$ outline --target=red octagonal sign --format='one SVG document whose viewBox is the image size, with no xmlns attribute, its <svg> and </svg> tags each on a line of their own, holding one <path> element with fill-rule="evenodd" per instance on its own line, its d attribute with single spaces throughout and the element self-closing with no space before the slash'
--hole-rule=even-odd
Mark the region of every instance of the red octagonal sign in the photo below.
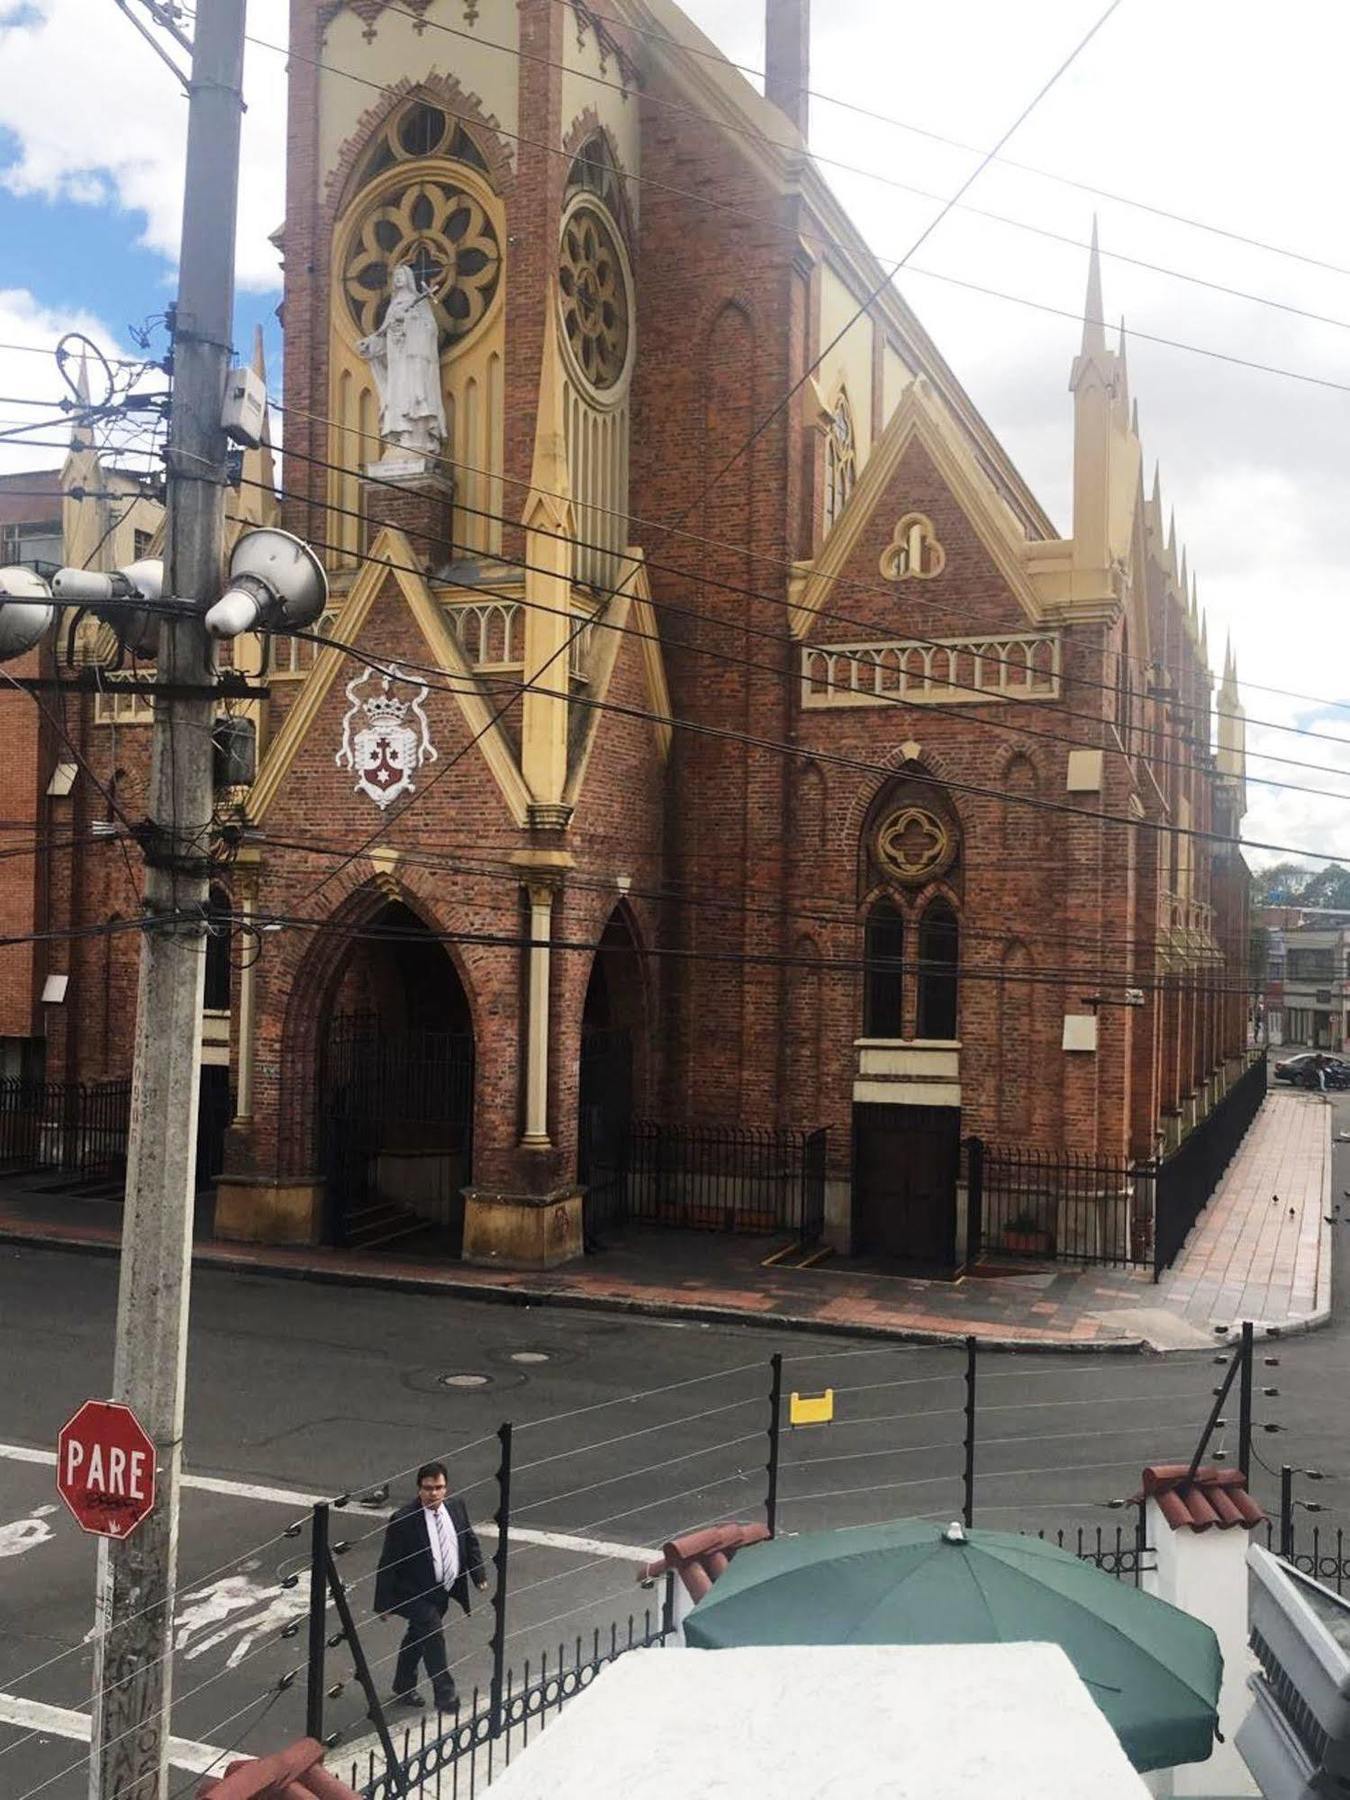
<svg viewBox="0 0 1350 1800">
<path fill-rule="evenodd" d="M 61 1430 L 58 1442 L 57 1483 L 59 1493 L 84 1531 L 118 1538 L 129 1536 L 154 1507 L 156 1463 L 154 1446 L 130 1408 L 120 1403 L 91 1400 L 85 1402 Z"/>
</svg>

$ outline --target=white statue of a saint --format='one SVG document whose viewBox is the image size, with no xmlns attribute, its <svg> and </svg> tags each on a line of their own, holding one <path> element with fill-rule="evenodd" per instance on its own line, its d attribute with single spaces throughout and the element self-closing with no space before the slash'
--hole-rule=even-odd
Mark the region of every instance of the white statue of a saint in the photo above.
<svg viewBox="0 0 1350 1800">
<path fill-rule="evenodd" d="M 394 270 L 387 312 L 379 328 L 357 346 L 370 365 L 380 399 L 380 429 L 385 442 L 404 455 L 384 458 L 385 463 L 435 458 L 446 438 L 446 421 L 441 387 L 438 330 L 431 295 L 420 287 L 410 266 L 403 264 Z"/>
</svg>

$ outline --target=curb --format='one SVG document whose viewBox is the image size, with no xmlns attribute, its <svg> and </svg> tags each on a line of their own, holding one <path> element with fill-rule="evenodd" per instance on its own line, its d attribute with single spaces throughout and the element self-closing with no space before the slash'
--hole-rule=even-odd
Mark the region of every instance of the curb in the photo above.
<svg viewBox="0 0 1350 1800">
<path fill-rule="evenodd" d="M 962 1347 L 973 1334 L 980 1349 L 1013 1353 L 1161 1355 L 1143 1337 L 1124 1337 L 1102 1342 L 1030 1339 L 910 1326 L 821 1320 L 802 1315 L 752 1313 L 719 1304 L 647 1300 L 633 1296 L 592 1295 L 556 1288 L 525 1288 L 502 1284 L 468 1282 L 372 1271 L 256 1262 L 224 1252 L 193 1250 L 192 1267 L 278 1279 L 442 1296 L 523 1307 L 549 1305 L 580 1310 L 621 1313 L 693 1323 L 726 1324 L 795 1333 Z M 112 1257 L 120 1256 L 120 1245 L 86 1237 L 60 1235 L 0 1224 L 0 1243 Z"/>
</svg>

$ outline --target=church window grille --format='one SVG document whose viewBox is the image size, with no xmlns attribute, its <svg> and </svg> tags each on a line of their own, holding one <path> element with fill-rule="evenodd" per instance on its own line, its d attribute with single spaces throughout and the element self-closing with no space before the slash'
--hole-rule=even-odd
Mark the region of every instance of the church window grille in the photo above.
<svg viewBox="0 0 1350 1800">
<path fill-rule="evenodd" d="M 883 898 L 874 904 L 866 920 L 864 946 L 864 1006 L 863 1033 L 866 1038 L 897 1039 L 902 1037 L 904 923 L 902 915 L 890 900 Z"/>
<path fill-rule="evenodd" d="M 856 443 L 852 410 L 846 393 L 841 393 L 830 418 L 826 457 L 825 528 L 827 532 L 833 528 L 855 486 L 857 471 Z"/>
<path fill-rule="evenodd" d="M 909 513 L 898 520 L 890 542 L 883 553 L 880 566 L 882 575 L 888 580 L 932 579 L 941 573 L 945 565 L 945 551 L 930 520 L 920 513 Z"/>
<path fill-rule="evenodd" d="M 558 278 L 564 340 L 576 368 L 593 389 L 602 392 L 616 386 L 626 370 L 629 350 L 631 302 L 628 274 L 614 222 L 599 208 L 584 200 L 573 204 L 564 216 Z"/>
<path fill-rule="evenodd" d="M 929 904 L 920 923 L 917 992 L 917 1036 L 922 1039 L 953 1040 L 957 1035 L 958 997 L 959 931 L 956 914 L 948 902 L 939 896 Z"/>
</svg>

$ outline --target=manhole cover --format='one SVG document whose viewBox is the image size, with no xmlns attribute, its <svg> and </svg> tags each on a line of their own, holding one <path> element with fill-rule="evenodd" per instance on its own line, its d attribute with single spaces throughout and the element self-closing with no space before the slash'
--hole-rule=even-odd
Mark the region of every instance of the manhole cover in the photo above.
<svg viewBox="0 0 1350 1800">
<path fill-rule="evenodd" d="M 439 1376 L 441 1385 L 458 1388 L 474 1388 L 488 1385 L 492 1378 L 487 1375 L 476 1373 L 453 1373 Z"/>
<path fill-rule="evenodd" d="M 537 1351 L 525 1350 L 511 1353 L 510 1360 L 515 1363 L 522 1364 L 536 1364 L 547 1363 L 550 1359 L 548 1353 Z"/>
</svg>

